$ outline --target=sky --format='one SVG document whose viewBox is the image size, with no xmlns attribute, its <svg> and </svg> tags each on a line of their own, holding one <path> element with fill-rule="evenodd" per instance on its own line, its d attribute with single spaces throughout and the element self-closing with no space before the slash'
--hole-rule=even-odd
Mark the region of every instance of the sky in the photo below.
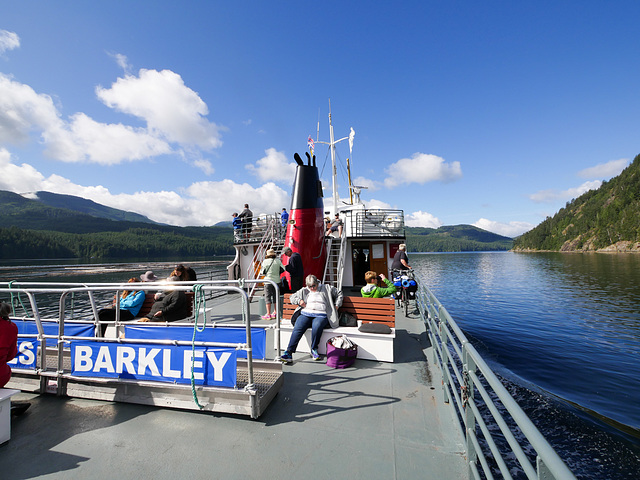
<svg viewBox="0 0 640 480">
<path fill-rule="evenodd" d="M 331 159 L 326 146 L 330 108 L 336 140 L 356 132 L 351 150 L 347 139 L 337 144 L 337 184 L 342 206 L 349 197 L 345 160 L 350 159 L 353 184 L 368 187 L 360 193 L 367 208 L 403 209 L 408 226 L 433 227 L 467 223 L 511 238 L 528 231 L 576 197 L 620 173 L 640 152 L 640 1 L 405 1 L 401 2 L 295 1 L 62 1 L 0 1 L 0 188 L 30 197 L 39 190 L 75 195 L 112 207 L 145 215 L 154 221 L 180 226 L 211 225 L 228 220 L 248 202 L 254 214 L 278 212 L 289 205 L 297 151 L 303 158 L 311 136 L 325 191 L 325 208 L 332 207 Z"/>
</svg>

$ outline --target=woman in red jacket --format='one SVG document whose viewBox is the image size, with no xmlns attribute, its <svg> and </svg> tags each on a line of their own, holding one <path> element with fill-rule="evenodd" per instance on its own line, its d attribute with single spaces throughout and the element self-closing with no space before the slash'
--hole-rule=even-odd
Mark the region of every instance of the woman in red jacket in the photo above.
<svg viewBox="0 0 640 480">
<path fill-rule="evenodd" d="M 10 321 L 9 316 L 11 312 L 11 306 L 3 302 L 0 305 L 0 388 L 4 387 L 11 377 L 11 369 L 7 363 L 15 358 L 17 354 L 17 345 L 18 329 L 16 325 Z"/>
</svg>

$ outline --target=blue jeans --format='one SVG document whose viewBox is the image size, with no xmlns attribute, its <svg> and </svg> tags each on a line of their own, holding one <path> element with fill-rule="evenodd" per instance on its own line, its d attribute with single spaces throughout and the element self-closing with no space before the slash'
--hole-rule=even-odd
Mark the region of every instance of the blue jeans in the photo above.
<svg viewBox="0 0 640 480">
<path fill-rule="evenodd" d="M 300 340 L 305 332 L 308 328 L 312 328 L 311 344 L 311 348 L 317 350 L 322 334 L 324 329 L 330 325 L 326 315 L 314 317 L 307 316 L 303 314 L 300 314 L 296 321 L 287 350 L 290 353 L 294 353 Z"/>
</svg>

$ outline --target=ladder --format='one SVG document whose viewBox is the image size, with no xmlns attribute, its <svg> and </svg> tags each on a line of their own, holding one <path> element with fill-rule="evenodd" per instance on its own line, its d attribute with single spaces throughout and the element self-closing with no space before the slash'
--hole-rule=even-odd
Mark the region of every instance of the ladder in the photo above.
<svg viewBox="0 0 640 480">
<path fill-rule="evenodd" d="M 322 283 L 334 286 L 339 290 L 341 290 L 343 278 L 345 256 L 347 243 L 346 238 L 343 233 L 343 236 L 339 238 L 330 237 L 326 240 L 327 256 Z"/>
</svg>

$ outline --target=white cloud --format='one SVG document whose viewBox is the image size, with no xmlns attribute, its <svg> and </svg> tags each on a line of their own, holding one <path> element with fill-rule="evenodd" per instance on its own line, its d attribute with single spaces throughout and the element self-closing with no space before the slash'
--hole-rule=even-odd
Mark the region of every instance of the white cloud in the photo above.
<svg viewBox="0 0 640 480">
<path fill-rule="evenodd" d="M 265 149 L 265 156 L 258 160 L 255 165 L 251 164 L 244 166 L 248 171 L 262 181 L 272 181 L 288 185 L 292 184 L 295 177 L 296 167 L 296 163 L 288 161 L 284 153 L 278 151 L 274 148 Z"/>
<path fill-rule="evenodd" d="M 384 170 L 388 176 L 384 182 L 385 186 L 392 188 L 404 184 L 416 183 L 421 184 L 434 181 L 440 181 L 445 183 L 454 181 L 458 179 L 462 176 L 462 171 L 459 162 L 446 163 L 444 159 L 435 155 L 419 153 L 415 153 L 411 158 L 404 158 L 399 160 Z"/>
<path fill-rule="evenodd" d="M 586 182 L 579 186 L 562 191 L 554 190 L 552 189 L 540 191 L 530 195 L 529 198 L 536 203 L 551 203 L 561 201 L 567 201 L 578 197 L 588 191 L 597 189 L 601 186 L 602 182 L 598 180 L 599 181 L 592 181 Z"/>
<path fill-rule="evenodd" d="M 4 52 L 18 48 L 20 45 L 20 39 L 16 33 L 4 30 L 0 30 L 0 54 L 1 56 Z"/>
<path fill-rule="evenodd" d="M 412 227 L 419 227 L 438 228 L 444 224 L 438 219 L 438 218 L 427 212 L 417 211 L 410 214 L 405 214 L 405 225 Z"/>
<path fill-rule="evenodd" d="M 582 178 L 596 178 L 605 180 L 619 175 L 623 169 L 627 167 L 629 163 L 629 159 L 624 159 L 614 160 L 584 169 L 578 172 L 578 176 Z"/>
<path fill-rule="evenodd" d="M 119 124 L 108 124 L 99 122 L 82 113 L 71 115 L 68 121 L 64 121 L 50 96 L 36 93 L 32 88 L 0 73 L 0 143 L 26 144 L 32 134 L 39 134 L 47 157 L 66 162 L 91 162 L 105 165 L 144 159 L 161 155 L 175 153 L 208 175 L 214 171 L 210 161 L 202 159 L 198 148 L 208 150 L 221 145 L 218 127 L 201 116 L 207 113 L 206 106 L 195 92 L 185 86 L 179 76 L 169 71 L 158 72 L 141 70 L 141 78 L 128 76 L 124 79 L 119 79 L 110 90 L 98 88 L 98 94 L 107 105 L 143 118 L 147 121 L 147 128 Z M 177 148 L 173 148 L 168 142 L 178 143 Z"/>
<path fill-rule="evenodd" d="M 123 70 L 125 74 L 129 75 L 133 67 L 129 64 L 127 56 L 122 54 L 117 53 L 113 53 L 107 52 L 107 54 L 113 58 L 121 69 Z"/>
<path fill-rule="evenodd" d="M 366 187 L 366 190 L 370 191 L 374 191 L 379 190 L 382 186 L 381 182 L 376 181 L 362 176 L 359 176 L 352 179 L 352 184 L 356 186 Z"/>
<path fill-rule="evenodd" d="M 503 223 L 489 220 L 484 218 L 481 218 L 471 225 L 493 233 L 513 238 L 522 234 L 530 230 L 536 226 L 526 222 L 518 222 L 516 221 L 507 223 Z"/>
<path fill-rule="evenodd" d="M 159 155 L 171 153 L 171 148 L 166 142 L 147 133 L 145 129 L 132 127 L 119 124 L 106 124 L 97 122 L 82 113 L 77 113 L 71 117 L 69 129 L 50 130 L 43 135 L 47 138 L 48 147 L 44 152 L 49 156 L 63 161 L 74 162 L 88 160 L 94 163 L 106 165 L 148 158 Z"/>
<path fill-rule="evenodd" d="M 232 212 L 241 210 L 244 203 L 249 203 L 255 215 L 263 213 L 279 213 L 283 207 L 289 207 L 289 193 L 270 181 L 256 188 L 246 183 L 239 184 L 231 180 L 197 182 L 186 188 L 184 192 L 162 191 L 157 192 L 141 191 L 130 194 L 113 194 L 103 186 L 84 186 L 73 183 L 67 179 L 58 175 L 45 176 L 28 164 L 15 165 L 8 150 L 0 147 L 0 189 L 20 193 L 34 192 L 42 190 L 55 193 L 73 195 L 89 199 L 104 205 L 141 214 L 157 222 L 180 226 L 195 225 L 212 225 L 221 221 L 230 221 Z"/>
<path fill-rule="evenodd" d="M 32 131 L 40 130 L 45 131 L 50 130 L 54 131 L 63 130 L 64 126 L 54 105 L 52 99 L 48 95 L 38 94 L 29 86 L 15 81 L 0 72 L 0 142 L 13 143 L 26 143 Z"/>
<path fill-rule="evenodd" d="M 147 124 L 150 133 L 165 139 L 170 142 L 196 146 L 205 150 L 211 150 L 222 145 L 220 133 L 221 128 L 204 117 L 209 113 L 207 106 L 197 93 L 185 85 L 180 75 L 168 70 L 161 71 L 141 69 L 138 77 L 130 75 L 120 78 L 107 89 L 98 86 L 95 91 L 99 99 L 106 105 L 117 110 L 143 119 Z"/>
</svg>

